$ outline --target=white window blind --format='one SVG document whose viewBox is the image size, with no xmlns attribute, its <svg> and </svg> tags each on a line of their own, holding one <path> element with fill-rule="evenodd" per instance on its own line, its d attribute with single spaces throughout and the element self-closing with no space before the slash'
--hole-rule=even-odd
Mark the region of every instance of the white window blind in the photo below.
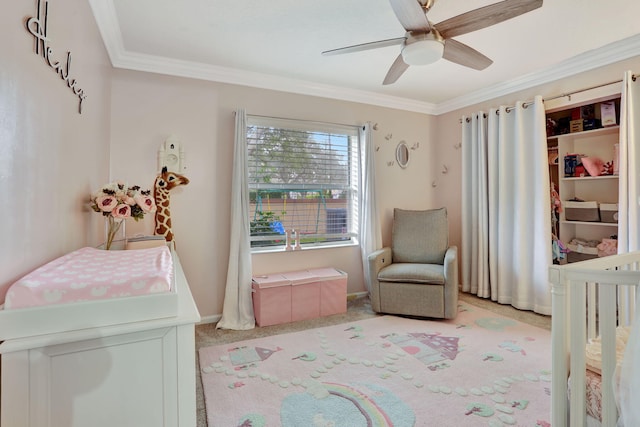
<svg viewBox="0 0 640 427">
<path fill-rule="evenodd" d="M 285 230 L 295 230 L 302 246 L 349 243 L 357 236 L 358 176 L 358 128 L 352 126 L 252 116 L 248 116 L 247 138 L 248 152 L 248 176 L 250 195 L 251 247 L 273 247 L 284 246 L 286 242 Z"/>
</svg>

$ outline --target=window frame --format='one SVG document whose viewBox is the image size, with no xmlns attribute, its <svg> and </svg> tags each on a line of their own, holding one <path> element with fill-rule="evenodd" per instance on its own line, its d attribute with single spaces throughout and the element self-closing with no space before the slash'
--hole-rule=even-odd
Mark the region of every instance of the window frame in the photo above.
<svg viewBox="0 0 640 427">
<path fill-rule="evenodd" d="M 322 199 L 325 211 L 325 226 L 327 226 L 328 218 L 325 192 L 333 190 L 341 190 L 346 192 L 345 201 L 346 205 L 346 230 L 341 233 L 318 233 L 319 219 L 315 222 L 316 232 L 305 238 L 301 238 L 300 247 L 305 249 L 318 248 L 352 246 L 358 244 L 359 224 L 358 211 L 359 207 L 361 174 L 360 155 L 361 139 L 360 126 L 338 124 L 323 122 L 270 117 L 253 115 L 247 115 L 247 123 L 246 130 L 248 165 L 247 176 L 249 192 L 250 220 L 253 232 L 258 212 L 262 215 L 266 211 L 258 210 L 258 196 L 252 201 L 253 195 L 260 191 L 266 192 L 273 191 L 278 191 L 289 194 L 297 192 L 306 193 L 304 198 L 310 197 L 308 193 L 318 193 L 318 198 Z M 251 143 L 251 130 L 254 126 L 306 133 L 308 138 L 312 138 L 314 134 L 320 134 L 338 138 L 346 138 L 347 144 L 345 152 L 346 163 L 344 172 L 347 180 L 346 184 L 334 188 L 336 182 L 316 184 L 312 183 L 264 183 L 252 182 L 251 168 L 252 164 L 251 147 L 256 145 Z M 257 236 L 251 232 L 250 237 L 251 252 L 278 251 L 285 251 L 286 247 L 286 233 L 278 242 L 274 242 L 276 234 L 266 234 L 262 236 Z M 259 241 L 273 241 L 265 246 L 256 245 Z M 314 239 L 325 239 L 322 241 L 308 241 Z M 283 227 L 280 231 L 284 228 L 285 219 L 281 223 Z M 340 164 L 336 162 L 331 165 Z"/>
</svg>

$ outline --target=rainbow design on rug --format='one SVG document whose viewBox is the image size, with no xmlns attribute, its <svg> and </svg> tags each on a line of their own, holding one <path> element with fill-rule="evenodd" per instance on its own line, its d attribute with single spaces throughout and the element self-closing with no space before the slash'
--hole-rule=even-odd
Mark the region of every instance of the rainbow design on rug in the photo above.
<svg viewBox="0 0 640 427">
<path fill-rule="evenodd" d="M 381 426 L 410 427 L 415 425 L 416 418 L 413 410 L 387 388 L 373 384 L 358 383 L 349 385 L 336 383 L 322 383 L 313 381 L 308 384 L 306 392 L 293 394 L 285 398 L 281 406 L 281 421 L 283 427 L 310 426 L 326 426 L 347 425 L 351 427 Z"/>
</svg>

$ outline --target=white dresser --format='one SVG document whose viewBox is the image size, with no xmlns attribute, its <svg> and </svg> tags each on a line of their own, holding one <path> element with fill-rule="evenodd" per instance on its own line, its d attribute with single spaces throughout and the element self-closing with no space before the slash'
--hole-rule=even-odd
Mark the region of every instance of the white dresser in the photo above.
<svg viewBox="0 0 640 427">
<path fill-rule="evenodd" d="M 0 423 L 1 427 L 114 427 L 196 427 L 195 343 L 194 328 L 200 317 L 179 261 L 175 256 L 177 304 L 175 315 L 159 318 L 24 337 L 14 337 L 0 344 L 2 384 L 1 392 Z"/>
</svg>

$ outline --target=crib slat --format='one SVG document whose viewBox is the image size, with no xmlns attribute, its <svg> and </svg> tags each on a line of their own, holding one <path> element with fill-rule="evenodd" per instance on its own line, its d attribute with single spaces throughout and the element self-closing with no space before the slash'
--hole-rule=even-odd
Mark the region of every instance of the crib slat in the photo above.
<svg viewBox="0 0 640 427">
<path fill-rule="evenodd" d="M 631 308 L 634 299 L 632 295 L 632 291 L 633 289 L 627 286 L 620 286 L 618 293 L 618 313 L 619 325 L 630 325 L 632 322 L 632 317 L 633 311 Z"/>
<path fill-rule="evenodd" d="M 571 383 L 570 406 L 570 427 L 582 427 L 585 425 L 586 397 L 586 383 L 585 379 L 586 361 L 585 357 L 586 339 L 586 289 L 583 282 L 570 281 L 571 297 L 570 317 L 571 333 L 569 337 L 571 358 L 570 363 Z"/>
<path fill-rule="evenodd" d="M 639 297 L 640 299 L 640 293 L 638 292 L 637 291 L 637 287 L 633 287 L 630 291 L 630 302 L 631 300 L 630 310 L 631 314 L 629 324 L 630 325 L 634 324 L 635 318 L 636 309 L 638 302 Z"/>
<path fill-rule="evenodd" d="M 557 266 L 552 266 L 549 270 L 549 279 L 552 284 L 552 319 L 551 317 L 552 326 L 552 426 L 564 426 L 567 422 L 567 390 L 568 368 L 568 316 L 567 318 L 569 295 L 569 290 L 566 282 L 564 278 L 564 271 Z"/>
<path fill-rule="evenodd" d="M 592 282 L 588 283 L 587 304 L 587 339 L 590 340 L 597 338 L 597 327 L 596 323 L 597 315 L 596 316 L 597 310 L 597 300 L 596 296 L 597 292 L 597 284 Z"/>
<path fill-rule="evenodd" d="M 616 361 L 616 286 L 610 285 L 601 285 L 599 291 L 599 313 L 600 332 L 602 351 L 602 370 L 601 375 L 602 381 L 601 385 L 602 401 L 602 426 L 615 426 L 617 418 L 617 412 L 613 390 L 612 379 L 614 374 Z"/>
</svg>

